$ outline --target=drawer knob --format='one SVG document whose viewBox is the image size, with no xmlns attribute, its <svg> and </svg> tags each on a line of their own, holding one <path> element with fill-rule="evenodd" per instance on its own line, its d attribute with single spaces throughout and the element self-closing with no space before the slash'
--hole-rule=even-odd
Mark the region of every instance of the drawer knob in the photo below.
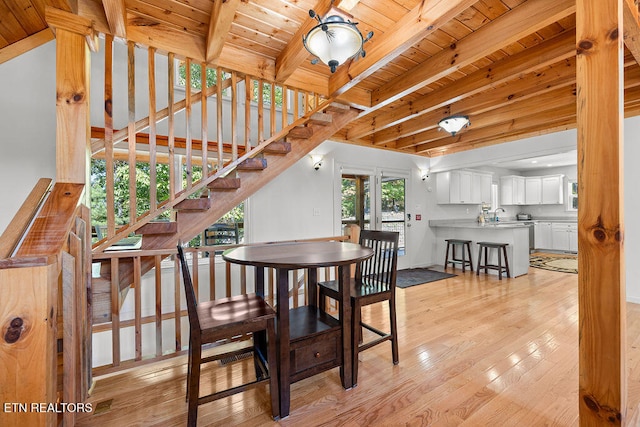
<svg viewBox="0 0 640 427">
<path fill-rule="evenodd" d="M 319 358 L 320 357 L 320 353 L 318 352 L 315 353 L 315 358 Z"/>
</svg>

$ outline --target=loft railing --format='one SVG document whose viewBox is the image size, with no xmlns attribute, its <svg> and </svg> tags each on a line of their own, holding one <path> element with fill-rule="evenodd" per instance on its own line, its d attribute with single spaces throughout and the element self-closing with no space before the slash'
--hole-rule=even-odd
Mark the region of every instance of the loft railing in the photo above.
<svg viewBox="0 0 640 427">
<path fill-rule="evenodd" d="M 106 237 L 93 245 L 101 251 L 110 245 L 110 241 L 136 229 L 135 225 L 143 218 L 147 221 L 163 216 L 171 216 L 172 201 L 200 195 L 206 190 L 200 183 L 219 173 L 226 165 L 232 164 L 263 142 L 268 140 L 309 113 L 317 109 L 323 100 L 317 94 L 278 84 L 218 67 L 214 69 L 188 59 L 179 62 L 173 54 L 160 55 L 152 48 L 146 49 L 129 42 L 125 54 L 108 34 L 105 38 L 104 61 L 104 103 L 94 103 L 104 105 L 104 127 L 92 122 L 92 157 L 105 160 L 105 224 L 91 225 L 106 225 Z M 140 190 L 135 164 L 148 163 L 148 190 Z M 126 88 L 114 86 L 118 80 L 118 62 L 127 62 Z M 123 162 L 129 165 L 127 176 L 117 175 L 116 161 Z M 177 84 L 177 70 L 185 69 L 183 87 Z M 168 179 L 157 174 L 161 163 L 168 168 Z M 147 75 L 142 87 L 136 80 L 136 75 Z M 115 186 L 124 179 L 129 184 L 124 186 Z M 116 117 L 127 118 L 116 123 Z"/>
<path fill-rule="evenodd" d="M 185 354 L 188 342 L 188 320 L 179 263 L 175 255 L 177 250 L 138 250 L 134 251 L 108 251 L 104 253 L 94 253 L 93 322 L 94 375 L 97 376 Z M 189 248 L 184 248 L 189 262 L 195 291 L 199 301 L 254 292 L 254 267 L 227 264 L 216 254 L 228 248 L 251 245 L 218 245 Z M 293 285 L 289 291 L 290 307 L 296 307 L 307 304 L 307 291 L 308 279 L 305 270 L 292 270 L 290 280 Z M 133 285 L 123 291 L 119 287 L 118 264 L 126 261 L 132 262 L 134 267 Z M 265 276 L 265 300 L 274 307 L 276 299 L 275 271 L 269 268 Z M 155 257 L 155 267 L 145 275 L 141 274 L 141 261 L 143 257 Z M 318 270 L 318 280 L 330 280 L 336 277 L 336 268 L 324 268 Z M 348 235 L 299 241 L 349 241 Z M 102 261 L 109 266 L 108 271 L 99 272 Z"/>
</svg>

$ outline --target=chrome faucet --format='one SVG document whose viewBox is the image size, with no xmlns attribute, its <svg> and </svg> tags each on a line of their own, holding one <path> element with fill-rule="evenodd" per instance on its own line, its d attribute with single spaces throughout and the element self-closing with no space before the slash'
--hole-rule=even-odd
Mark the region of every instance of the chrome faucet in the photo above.
<svg viewBox="0 0 640 427">
<path fill-rule="evenodd" d="M 493 215 L 493 222 L 498 221 L 497 213 L 499 209 L 500 210 L 505 213 L 505 209 L 499 207 L 495 209 Z"/>
</svg>

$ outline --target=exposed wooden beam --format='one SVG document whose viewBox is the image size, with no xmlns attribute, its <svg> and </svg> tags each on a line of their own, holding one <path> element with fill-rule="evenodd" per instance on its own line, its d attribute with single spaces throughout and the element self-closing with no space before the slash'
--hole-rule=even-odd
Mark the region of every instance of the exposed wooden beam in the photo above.
<svg viewBox="0 0 640 427">
<path fill-rule="evenodd" d="M 396 139 L 416 134 L 424 130 L 437 128 L 437 123 L 443 118 L 454 112 L 470 116 L 474 129 L 477 125 L 477 116 L 485 112 L 494 110 L 504 106 L 514 105 L 532 98 L 542 98 L 548 103 L 553 103 L 553 99 L 546 94 L 560 90 L 575 83 L 575 60 L 572 58 L 541 70 L 532 72 L 526 75 L 521 75 L 519 79 L 506 86 L 501 86 L 484 92 L 482 97 L 469 97 L 432 111 L 429 113 L 373 134 L 373 139 L 376 144 L 381 144 Z"/>
<path fill-rule="evenodd" d="M 638 7 L 633 0 L 623 0 L 623 17 L 624 39 L 624 43 L 639 64 L 640 64 L 640 24 L 638 14 Z"/>
<path fill-rule="evenodd" d="M 232 25 L 237 8 L 241 0 L 218 0 L 213 3 L 206 44 L 206 62 L 209 62 L 219 57 L 221 52 L 227 35 Z"/>
<path fill-rule="evenodd" d="M 579 273 L 578 278 L 579 306 L 579 414 L 581 426 L 624 425 L 626 412 L 626 383 L 625 352 L 626 338 L 623 197 L 623 118 L 622 66 L 624 53 L 622 39 L 624 31 L 621 19 L 623 15 L 623 0 L 576 0 L 577 42 L 577 95 L 578 182 L 580 197 L 578 216 Z"/>
<path fill-rule="evenodd" d="M 572 29 L 542 43 L 489 65 L 430 93 L 417 100 L 410 102 L 405 102 L 389 111 L 380 111 L 364 118 L 347 131 L 348 138 L 358 138 L 413 119 L 454 102 L 477 94 L 490 88 L 519 78 L 524 74 L 541 69 L 575 55 L 575 30 Z"/>
<path fill-rule="evenodd" d="M 80 35 L 84 37 L 88 46 L 93 52 L 97 52 L 99 48 L 97 33 L 94 29 L 92 21 L 88 19 L 63 10 L 47 6 L 45 9 L 45 18 L 49 26 L 55 29 L 61 29 Z"/>
<path fill-rule="evenodd" d="M 293 36 L 288 44 L 280 53 L 276 59 L 275 64 L 275 81 L 281 83 L 285 83 L 293 73 L 309 56 L 309 52 L 305 48 L 302 41 L 303 38 L 318 22 L 310 17 L 303 22 L 303 23 Z M 333 1 L 331 0 L 319 0 L 313 10 L 322 17 L 330 10 L 332 4 L 338 8 L 340 0 Z"/>
<path fill-rule="evenodd" d="M 49 29 L 47 28 L 19 41 L 0 49 L 0 64 L 8 61 L 44 44 L 45 43 L 54 39 L 54 33 Z"/>
<path fill-rule="evenodd" d="M 474 4 L 478 0 L 433 0 L 428 2 L 422 1 L 396 23 L 383 35 L 378 37 L 372 46 L 365 46 L 367 53 L 366 57 L 341 67 L 332 75 L 329 81 L 329 92 L 331 96 L 337 96 L 347 91 L 378 70 L 392 60 L 400 55 L 417 42 L 438 29 L 444 24 Z"/>
<path fill-rule="evenodd" d="M 575 12 L 575 0 L 537 0 L 524 3 L 477 30 L 468 36 L 435 55 L 424 64 L 419 65 L 374 90 L 372 94 L 372 102 L 374 106 L 379 108 L 397 100 L 408 94 L 440 79 L 522 38 Z"/>
<path fill-rule="evenodd" d="M 126 25 L 126 8 L 124 0 L 103 0 L 102 3 L 109 26 L 110 31 L 112 35 L 125 39 L 127 38 Z"/>
</svg>

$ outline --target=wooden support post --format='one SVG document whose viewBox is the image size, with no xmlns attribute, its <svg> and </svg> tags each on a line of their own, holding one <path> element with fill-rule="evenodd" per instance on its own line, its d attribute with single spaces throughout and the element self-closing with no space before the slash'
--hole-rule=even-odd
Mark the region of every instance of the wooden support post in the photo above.
<svg viewBox="0 0 640 427">
<path fill-rule="evenodd" d="M 89 183 L 90 139 L 89 112 L 89 98 L 90 84 L 89 80 L 90 58 L 89 50 L 84 34 L 75 33 L 62 27 L 57 27 L 56 32 L 56 117 L 57 121 L 56 132 L 56 182 Z"/>
<path fill-rule="evenodd" d="M 579 276 L 579 413 L 581 426 L 623 425 L 626 405 L 625 356 L 625 297 L 623 235 L 623 125 L 623 58 L 622 0 L 578 0 L 576 4 L 577 34 L 577 95 L 578 175 L 580 202 L 578 214 Z"/>
</svg>

